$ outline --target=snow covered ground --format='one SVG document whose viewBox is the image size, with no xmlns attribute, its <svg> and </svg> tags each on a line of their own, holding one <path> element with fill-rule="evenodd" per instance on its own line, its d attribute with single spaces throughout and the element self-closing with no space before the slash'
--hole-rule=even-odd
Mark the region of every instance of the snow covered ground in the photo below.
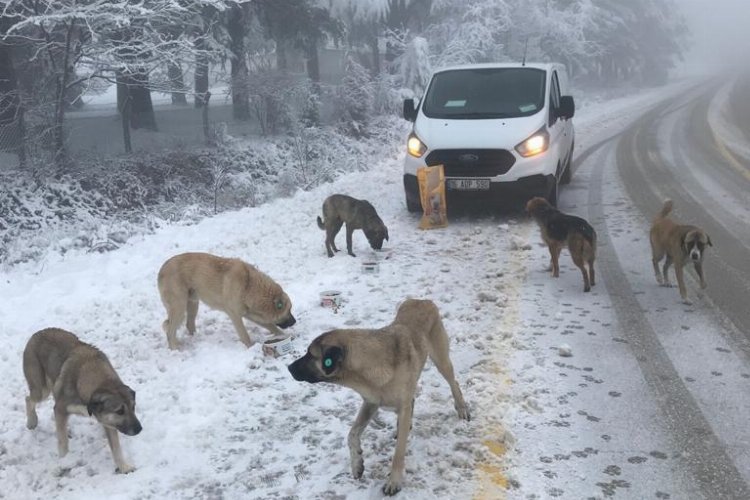
<svg viewBox="0 0 750 500">
<path fill-rule="evenodd" d="M 72 252 L 41 265 L 24 264 L 0 275 L 0 376 L 4 381 L 0 393 L 0 499 L 39 498 L 380 498 L 394 449 L 395 415 L 385 412 L 363 435 L 365 470 L 362 480 L 351 479 L 346 436 L 361 400 L 353 391 L 338 387 L 297 383 L 285 368 L 318 334 L 336 327 L 378 327 L 390 322 L 399 303 L 406 297 L 432 298 L 440 307 L 451 341 L 451 355 L 459 383 L 472 410 L 472 422 L 457 419 L 447 385 L 430 363 L 422 376 L 408 448 L 403 498 L 512 498 L 538 491 L 540 499 L 550 495 L 538 460 L 527 424 L 555 402 L 545 397 L 559 373 L 543 367 L 567 361 L 559 356 L 563 341 L 535 345 L 534 337 L 549 330 L 550 318 L 565 319 L 564 328 L 596 338 L 611 322 L 602 287 L 583 296 L 579 274 L 564 257 L 560 280 L 552 283 L 542 271 L 548 259 L 535 227 L 525 217 L 513 215 L 455 217 L 444 230 L 419 231 L 417 218 L 404 208 L 400 158 L 374 159 L 371 171 L 349 174 L 328 185 L 257 207 L 219 215 L 192 226 L 169 226 L 104 255 Z M 137 469 L 130 475 L 116 475 L 103 432 L 92 419 L 72 417 L 70 452 L 63 460 L 57 457 L 51 401 L 39 406 L 40 424 L 34 432 L 25 429 L 25 383 L 21 369 L 21 353 L 31 333 L 48 326 L 65 327 L 108 354 L 124 382 L 136 390 L 142 434 L 121 438 L 126 456 Z M 200 307 L 197 335 L 189 339 L 180 329 L 181 350 L 170 352 L 160 326 L 165 316 L 156 287 L 156 272 L 167 257 L 185 251 L 203 251 L 245 259 L 280 282 L 293 301 L 295 354 L 279 359 L 264 357 L 258 343 L 248 351 L 238 340 L 226 315 Z M 389 229 L 390 240 L 382 253 L 371 252 L 361 231 L 354 236 L 355 259 L 341 253 L 328 260 L 323 244 L 324 234 L 314 224 L 324 197 L 337 191 L 372 200 Z M 684 85 L 677 85 L 584 107 L 575 118 L 579 151 L 613 135 L 652 104 Z M 320 291 L 341 289 L 346 301 L 337 313 L 319 306 Z M 587 399 L 586 411 L 575 418 L 598 418 L 614 396 Z M 361 274 L 360 261 L 373 256 L 381 262 L 379 275 Z M 585 367 L 560 367 L 589 377 Z M 262 330 L 250 327 L 259 340 Z"/>
</svg>

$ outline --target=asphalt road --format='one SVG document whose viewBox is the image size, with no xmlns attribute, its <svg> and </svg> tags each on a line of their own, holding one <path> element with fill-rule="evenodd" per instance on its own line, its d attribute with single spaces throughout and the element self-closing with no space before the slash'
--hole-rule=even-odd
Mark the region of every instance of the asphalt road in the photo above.
<svg viewBox="0 0 750 500">
<path fill-rule="evenodd" d="M 639 397 L 631 398 L 632 413 L 623 418 L 644 419 L 638 432 L 666 435 L 673 476 L 664 491 L 672 491 L 672 498 L 750 499 L 750 426 L 746 425 L 750 407 L 750 162 L 728 149 L 709 124 L 708 111 L 722 85 L 712 81 L 686 90 L 656 105 L 618 135 L 579 153 L 575 163 L 587 188 L 561 197 L 560 209 L 581 214 L 581 205 L 588 206 L 588 217 L 599 232 L 598 268 L 619 326 L 618 331 L 637 366 L 646 389 Z M 678 291 L 657 286 L 651 267 L 648 239 L 649 223 L 667 197 L 674 201 L 676 220 L 701 226 L 713 240 L 705 266 L 708 288 L 701 292 L 693 273 L 688 279 L 688 293 L 694 304 L 681 304 Z M 728 116 L 750 139 L 750 118 L 737 109 L 748 109 L 750 84 L 742 81 L 733 86 Z M 648 489 L 635 484 L 628 494 L 645 495 Z M 640 411 L 644 408 L 655 405 L 655 414 Z M 638 478 L 645 484 L 650 479 Z"/>
</svg>

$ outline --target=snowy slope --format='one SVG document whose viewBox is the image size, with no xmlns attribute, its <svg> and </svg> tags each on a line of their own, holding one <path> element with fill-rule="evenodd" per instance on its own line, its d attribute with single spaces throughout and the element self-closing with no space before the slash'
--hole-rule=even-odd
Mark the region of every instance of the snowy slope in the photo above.
<svg viewBox="0 0 750 500">
<path fill-rule="evenodd" d="M 506 360 L 525 356 L 515 333 L 536 313 L 528 305 L 529 269 L 538 267 L 543 257 L 536 230 L 526 218 L 509 215 L 455 218 L 446 229 L 427 232 L 417 230 L 418 218 L 405 212 L 401 183 L 401 158 L 374 159 L 372 171 L 347 175 L 332 184 L 251 209 L 223 214 L 189 227 L 168 227 L 105 255 L 70 253 L 40 269 L 27 266 L 0 275 L 0 378 L 0 398 L 6 402 L 0 410 L 0 498 L 380 498 L 394 449 L 395 416 L 384 411 L 362 437 L 366 470 L 361 480 L 351 479 L 346 435 L 360 403 L 359 397 L 348 389 L 294 382 L 285 366 L 295 358 L 264 358 L 258 345 L 245 350 L 225 315 L 200 307 L 197 336 L 189 338 L 180 330 L 181 350 L 170 352 L 160 326 L 165 316 L 156 287 L 156 274 L 163 261 L 177 252 L 202 251 L 243 258 L 279 281 L 293 300 L 295 357 L 318 334 L 335 327 L 378 327 L 390 322 L 400 301 L 409 296 L 433 299 L 440 307 L 451 341 L 451 353 L 457 377 L 475 419 L 467 423 L 456 418 L 448 387 L 430 363 L 423 374 L 406 461 L 407 474 L 401 498 L 502 498 L 518 474 L 507 471 L 507 449 L 514 444 L 514 429 L 523 425 L 524 412 L 535 410 L 533 392 L 548 383 L 540 375 L 527 382 L 522 378 L 523 363 L 509 371 Z M 49 325 L 68 329 L 107 353 L 123 380 L 137 391 L 137 413 L 145 429 L 138 437 L 121 437 L 126 457 L 138 468 L 133 474 L 117 476 L 102 432 L 94 420 L 72 417 L 70 453 L 63 460 L 57 457 L 51 401 L 39 406 L 40 425 L 33 433 L 25 428 L 24 399 L 26 388 L 21 369 L 21 353 L 30 334 Z M 324 235 L 314 224 L 324 197 L 336 191 L 371 200 L 388 226 L 391 240 L 380 254 L 380 274 L 362 275 L 359 262 L 373 255 L 361 231 L 354 234 L 355 259 L 340 253 L 330 260 L 325 256 Z M 576 119 L 579 150 L 616 132 L 673 87 L 583 108 Z M 346 301 L 337 314 L 318 305 L 319 291 L 342 289 Z M 555 301 L 557 288 L 534 287 L 539 301 Z M 566 268 L 558 286 L 578 288 L 578 276 Z M 250 327 L 259 340 L 262 330 Z"/>
</svg>

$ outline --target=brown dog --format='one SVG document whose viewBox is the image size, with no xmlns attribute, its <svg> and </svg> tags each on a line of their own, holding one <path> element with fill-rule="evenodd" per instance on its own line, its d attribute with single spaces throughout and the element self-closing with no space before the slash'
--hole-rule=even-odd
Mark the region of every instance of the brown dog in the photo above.
<svg viewBox="0 0 750 500">
<path fill-rule="evenodd" d="M 356 199 L 346 195 L 335 194 L 328 197 L 323 204 L 323 221 L 318 215 L 317 220 L 318 228 L 326 230 L 326 237 L 325 244 L 328 257 L 333 257 L 334 252 L 338 252 L 334 240 L 344 223 L 346 224 L 346 241 L 348 254 L 355 257 L 352 248 L 352 235 L 355 229 L 362 229 L 372 248 L 376 250 L 381 250 L 384 240 L 388 241 L 388 230 L 374 208 L 368 201 Z"/>
<path fill-rule="evenodd" d="M 48 397 L 51 392 L 54 396 L 54 410 L 59 456 L 64 457 L 68 451 L 67 422 L 70 414 L 76 413 L 95 417 L 104 427 L 117 472 L 126 473 L 135 469 L 124 461 L 117 431 L 130 436 L 136 435 L 143 429 L 134 412 L 135 404 L 135 392 L 122 382 L 106 356 L 95 347 L 81 341 L 73 334 L 62 329 L 48 328 L 35 333 L 28 342 L 23 353 L 23 371 L 29 387 L 29 395 L 26 399 L 27 425 L 28 429 L 35 429 L 38 423 L 36 405 Z"/>
<path fill-rule="evenodd" d="M 587 221 L 579 217 L 565 214 L 553 207 L 545 198 L 535 197 L 526 202 L 526 211 L 534 218 L 541 230 L 542 239 L 548 246 L 551 257 L 551 267 L 555 278 L 559 277 L 559 257 L 563 248 L 567 247 L 575 264 L 582 272 L 584 284 L 584 292 L 589 292 L 591 286 L 595 286 L 595 278 L 594 263 L 596 255 L 596 244 L 597 238 L 595 230 Z M 586 268 L 588 264 L 588 273 Z"/>
<path fill-rule="evenodd" d="M 190 336 L 195 333 L 195 322 L 200 301 L 215 309 L 225 312 L 231 319 L 241 341 L 249 348 L 255 342 L 250 338 L 242 319 L 247 318 L 278 336 L 284 335 L 280 328 L 290 328 L 296 321 L 291 312 L 291 301 L 279 284 L 251 265 L 237 259 L 224 258 L 205 253 L 184 253 L 168 259 L 161 268 L 158 275 L 158 288 L 168 316 L 163 325 L 170 349 L 177 349 L 176 331 L 187 315 L 186 327 Z"/>
<path fill-rule="evenodd" d="M 438 309 L 432 301 L 408 299 L 400 306 L 393 322 L 384 328 L 370 329 L 333 330 L 319 336 L 308 346 L 307 354 L 287 367 L 295 380 L 313 383 L 327 382 L 352 388 L 362 396 L 363 403 L 348 436 L 352 473 L 355 478 L 361 478 L 364 468 L 360 436 L 380 407 L 395 409 L 398 415 L 396 448 L 388 481 L 382 489 L 385 494 L 392 495 L 398 492 L 402 486 L 407 439 L 411 428 L 416 387 L 427 358 L 431 359 L 440 373 L 449 384 L 459 418 L 469 420 L 470 414 L 454 375 L 453 367 L 449 357 L 449 339 L 441 321 Z"/>
<path fill-rule="evenodd" d="M 706 246 L 713 246 L 710 237 L 700 228 L 690 225 L 681 225 L 676 223 L 668 217 L 673 207 L 673 200 L 666 200 L 661 210 L 654 219 L 650 232 L 650 240 L 652 252 L 652 262 L 657 282 L 663 286 L 671 286 L 668 275 L 669 266 L 673 263 L 681 297 L 685 303 L 690 304 L 687 295 L 683 274 L 683 268 L 688 262 L 692 262 L 700 280 L 700 285 L 704 290 L 707 285 L 705 281 L 702 265 Z M 661 274 L 659 268 L 659 263 L 666 256 Z"/>
</svg>

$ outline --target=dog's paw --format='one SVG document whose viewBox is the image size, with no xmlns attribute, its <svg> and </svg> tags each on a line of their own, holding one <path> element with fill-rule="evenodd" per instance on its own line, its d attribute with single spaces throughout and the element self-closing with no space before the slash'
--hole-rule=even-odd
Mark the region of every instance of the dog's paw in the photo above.
<svg viewBox="0 0 750 500">
<path fill-rule="evenodd" d="M 38 424 L 38 419 L 36 415 L 31 416 L 27 417 L 27 423 L 26 425 L 29 430 L 32 430 L 36 428 Z"/>
<path fill-rule="evenodd" d="M 361 455 L 352 461 L 351 465 L 352 475 L 354 479 L 359 479 L 362 477 L 364 470 L 364 461 Z"/>
<path fill-rule="evenodd" d="M 690 306 L 691 305 L 693 305 L 693 302 L 690 300 L 686 298 L 683 298 L 682 300 L 682 304 Z"/>
<path fill-rule="evenodd" d="M 470 421 L 471 417 L 470 412 L 467 406 L 460 406 L 455 408 L 458 414 L 459 419 Z"/>
<path fill-rule="evenodd" d="M 392 496 L 398 493 L 402 489 L 402 484 L 401 480 L 394 480 L 393 478 L 389 478 L 388 482 L 383 486 L 382 490 L 384 494 L 388 496 Z"/>
<path fill-rule="evenodd" d="M 128 474 L 134 471 L 135 469 L 136 468 L 132 466 L 125 463 L 123 463 L 123 464 L 117 467 L 116 466 L 115 472 L 119 474 Z"/>
<path fill-rule="evenodd" d="M 700 285 L 701 289 L 706 289 L 707 287 L 707 283 L 702 281 Z"/>
</svg>

